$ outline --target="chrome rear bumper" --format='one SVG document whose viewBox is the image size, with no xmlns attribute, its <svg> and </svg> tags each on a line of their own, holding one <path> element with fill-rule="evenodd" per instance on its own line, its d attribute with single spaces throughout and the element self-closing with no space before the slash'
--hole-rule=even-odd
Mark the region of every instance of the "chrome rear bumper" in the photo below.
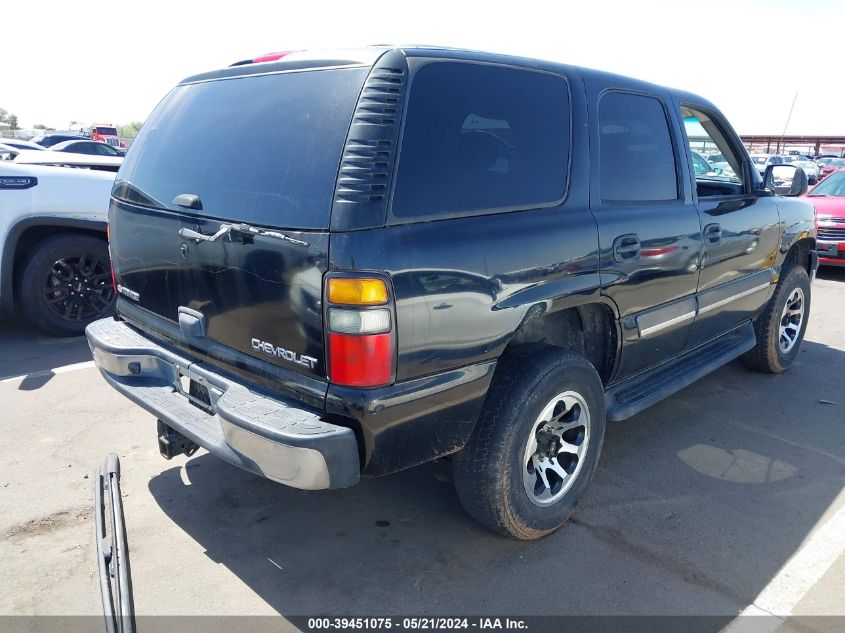
<svg viewBox="0 0 845 633">
<path fill-rule="evenodd" d="M 102 375 L 113 387 L 190 440 L 226 461 L 269 479 L 297 488 L 311 490 L 346 487 L 358 482 L 360 471 L 357 442 L 352 430 L 322 421 L 320 413 L 295 402 L 261 394 L 152 340 L 126 323 L 109 318 L 96 321 L 87 327 L 86 334 L 96 363 Z M 210 405 L 198 401 L 183 386 L 183 380 L 194 381 L 207 389 Z"/>
</svg>

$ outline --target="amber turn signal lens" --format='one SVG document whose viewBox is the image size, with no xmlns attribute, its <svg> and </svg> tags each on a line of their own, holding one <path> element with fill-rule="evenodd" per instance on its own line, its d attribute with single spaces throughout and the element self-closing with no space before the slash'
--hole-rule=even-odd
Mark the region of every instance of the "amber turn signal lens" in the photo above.
<svg viewBox="0 0 845 633">
<path fill-rule="evenodd" d="M 332 303 L 352 305 L 379 305 L 387 303 L 388 299 L 387 287 L 384 281 L 380 279 L 340 278 L 329 278 L 328 283 L 328 301 Z"/>
</svg>

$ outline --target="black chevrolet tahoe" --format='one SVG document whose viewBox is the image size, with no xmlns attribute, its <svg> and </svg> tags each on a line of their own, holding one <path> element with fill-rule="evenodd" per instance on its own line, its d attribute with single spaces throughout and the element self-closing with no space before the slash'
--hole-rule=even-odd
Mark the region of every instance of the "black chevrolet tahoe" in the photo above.
<svg viewBox="0 0 845 633">
<path fill-rule="evenodd" d="M 807 190 L 806 175 L 790 165 L 771 167 L 760 177 L 733 129 L 715 106 L 699 96 L 619 76 L 538 60 L 439 48 L 374 47 L 360 50 L 273 55 L 185 79 L 164 98 L 131 146 L 113 187 L 109 219 L 117 313 L 86 328 L 95 360 L 106 381 L 156 417 L 159 449 L 166 458 L 203 448 L 232 464 L 291 487 L 313 490 L 351 486 L 362 476 L 384 475 L 451 455 L 457 493 L 469 515 L 501 534 L 529 540 L 551 532 L 568 520 L 596 470 L 607 420 L 625 420 L 739 356 L 752 368 L 778 374 L 795 361 L 807 326 L 813 278 L 817 267 L 813 206 L 793 198 Z M 724 157 L 718 168 L 705 159 L 716 152 Z"/>
</svg>

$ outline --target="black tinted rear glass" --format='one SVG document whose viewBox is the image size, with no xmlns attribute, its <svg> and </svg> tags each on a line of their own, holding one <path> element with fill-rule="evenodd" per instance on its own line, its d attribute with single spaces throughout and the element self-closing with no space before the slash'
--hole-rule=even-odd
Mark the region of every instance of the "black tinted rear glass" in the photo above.
<svg viewBox="0 0 845 633">
<path fill-rule="evenodd" d="M 570 114 L 568 86 L 562 77 L 545 73 L 471 63 L 437 62 L 419 68 L 413 79 L 406 121 L 404 129 L 392 210 L 394 216 L 402 218 L 460 214 L 477 211 L 544 206 L 562 198 L 565 191 L 569 152 Z"/>
<path fill-rule="evenodd" d="M 203 216 L 278 227 L 323 229 L 328 227 L 333 193 L 340 157 L 357 98 L 368 71 L 362 67 L 242 77 L 176 87 L 155 110 L 133 143 L 116 180 L 113 195 L 130 202 L 185 211 L 171 202 L 179 194 L 196 194 L 201 200 Z"/>
</svg>

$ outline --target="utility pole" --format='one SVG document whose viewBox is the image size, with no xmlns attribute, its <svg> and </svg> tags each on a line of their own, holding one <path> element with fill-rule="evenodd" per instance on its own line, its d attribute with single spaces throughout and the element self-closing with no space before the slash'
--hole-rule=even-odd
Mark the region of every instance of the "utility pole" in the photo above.
<svg viewBox="0 0 845 633">
<path fill-rule="evenodd" d="M 781 151 L 785 151 L 784 140 L 785 136 L 791 116 L 793 112 L 794 107 L 797 97 L 798 91 L 796 90 L 785 124 L 781 138 L 780 147 L 781 147 Z"/>
</svg>

